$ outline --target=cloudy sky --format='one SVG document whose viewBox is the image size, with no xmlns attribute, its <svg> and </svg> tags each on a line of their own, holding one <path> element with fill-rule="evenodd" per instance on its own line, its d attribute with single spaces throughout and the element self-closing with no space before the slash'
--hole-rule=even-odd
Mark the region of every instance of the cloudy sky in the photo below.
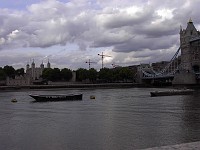
<svg viewBox="0 0 200 150">
<path fill-rule="evenodd" d="M 88 64 L 84 63 L 90 59 L 93 63 L 90 65 L 96 69 L 101 68 L 101 57 L 97 54 L 104 54 L 110 56 L 104 58 L 104 66 L 111 69 L 113 63 L 122 66 L 134 65 L 142 63 L 150 63 L 165 60 L 170 60 L 179 47 L 179 35 L 180 25 L 185 29 L 188 21 L 191 17 L 197 29 L 200 29 L 200 23 L 199 10 L 200 0 L 111 0 L 1 0 L 0 7 L 0 67 L 7 65 L 11 65 L 17 68 L 25 67 L 26 64 L 34 59 L 37 67 L 43 61 L 45 65 L 49 59 L 53 67 L 76 69 L 81 68 L 88 68 Z"/>
</svg>

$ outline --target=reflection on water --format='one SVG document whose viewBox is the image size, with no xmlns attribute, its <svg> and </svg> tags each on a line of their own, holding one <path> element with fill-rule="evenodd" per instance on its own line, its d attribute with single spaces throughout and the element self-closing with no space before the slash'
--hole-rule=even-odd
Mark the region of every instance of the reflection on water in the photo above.
<svg viewBox="0 0 200 150">
<path fill-rule="evenodd" d="M 198 91 L 195 95 L 189 97 L 184 97 L 183 101 L 183 105 L 184 104 L 182 108 L 184 111 L 184 113 L 182 115 L 182 119 L 184 124 L 182 126 L 183 129 L 185 134 L 184 135 L 183 137 L 185 141 L 196 141 L 200 139 L 199 131 L 200 123 L 200 103 L 199 101 L 200 95 Z"/>
<path fill-rule="evenodd" d="M 149 92 L 156 89 L 134 88 L 128 89 L 95 89 L 75 90 L 59 89 L 12 92 L 0 92 L 0 140 L 1 142 L 0 149 L 33 150 L 54 150 L 79 149 L 84 150 L 93 149 L 98 150 L 107 149 L 111 150 L 132 149 L 138 149 L 164 145 L 178 144 L 179 143 L 196 141 L 200 140 L 200 104 L 199 100 L 200 96 L 197 91 L 195 95 L 176 96 L 164 97 L 150 97 Z M 68 93 L 83 93 L 83 101 L 33 103 L 33 99 L 27 95 L 32 94 L 65 94 Z M 15 103 L 10 102 L 12 98 L 16 98 L 19 102 Z M 90 99 L 90 95 L 95 95 L 95 99 Z"/>
</svg>

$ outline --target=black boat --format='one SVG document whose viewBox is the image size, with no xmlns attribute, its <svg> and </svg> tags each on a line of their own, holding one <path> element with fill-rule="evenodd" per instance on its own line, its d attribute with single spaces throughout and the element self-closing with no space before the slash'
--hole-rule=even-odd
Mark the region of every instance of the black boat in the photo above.
<svg viewBox="0 0 200 150">
<path fill-rule="evenodd" d="M 151 96 L 152 97 L 161 96 L 165 96 L 180 95 L 190 95 L 194 93 L 194 90 L 190 89 L 185 89 L 181 90 L 174 90 L 164 91 L 160 91 L 150 92 Z"/>
<path fill-rule="evenodd" d="M 52 95 L 36 95 L 30 94 L 29 96 L 33 98 L 38 102 L 42 102 L 55 101 L 71 101 L 78 100 L 82 100 L 82 94 L 72 94 L 66 95 L 62 94 Z"/>
</svg>

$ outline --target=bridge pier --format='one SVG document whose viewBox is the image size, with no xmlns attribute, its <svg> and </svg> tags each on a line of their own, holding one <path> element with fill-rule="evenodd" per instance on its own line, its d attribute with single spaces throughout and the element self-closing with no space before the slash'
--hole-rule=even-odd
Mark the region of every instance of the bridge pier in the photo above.
<svg viewBox="0 0 200 150">
<path fill-rule="evenodd" d="M 175 73 L 174 78 L 172 84 L 175 85 L 188 85 L 197 84 L 196 74 L 195 73 L 188 71 L 185 70 Z"/>
<path fill-rule="evenodd" d="M 141 79 L 140 85 L 141 84 L 149 85 L 158 86 L 171 86 L 172 84 L 173 77 L 170 77 L 166 78 L 145 78 Z"/>
</svg>

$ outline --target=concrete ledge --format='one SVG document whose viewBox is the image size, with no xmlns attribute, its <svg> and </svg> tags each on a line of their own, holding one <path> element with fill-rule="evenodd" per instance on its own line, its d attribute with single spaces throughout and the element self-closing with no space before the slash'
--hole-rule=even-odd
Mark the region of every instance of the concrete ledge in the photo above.
<svg viewBox="0 0 200 150">
<path fill-rule="evenodd" d="M 169 146 L 156 147 L 144 149 L 145 150 L 200 150 L 200 141 L 196 142 L 188 143 L 173 145 Z"/>
</svg>

